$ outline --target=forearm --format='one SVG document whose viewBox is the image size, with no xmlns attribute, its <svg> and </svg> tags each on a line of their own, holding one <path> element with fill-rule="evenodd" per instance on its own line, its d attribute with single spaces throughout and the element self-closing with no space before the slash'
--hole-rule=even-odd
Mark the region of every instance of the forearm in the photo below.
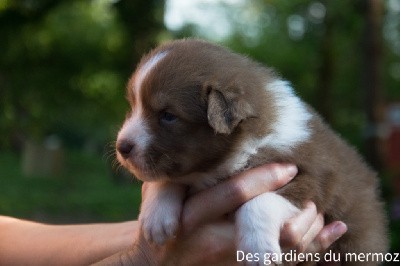
<svg viewBox="0 0 400 266">
<path fill-rule="evenodd" d="M 108 224 L 63 225 L 49 225 L 20 220 L 12 218 L 0 216 L 0 265 L 7 264 L 66 265 L 89 264 L 97 261 L 128 248 L 132 245 L 133 237 L 138 227 L 137 222 L 112 223 Z"/>
</svg>

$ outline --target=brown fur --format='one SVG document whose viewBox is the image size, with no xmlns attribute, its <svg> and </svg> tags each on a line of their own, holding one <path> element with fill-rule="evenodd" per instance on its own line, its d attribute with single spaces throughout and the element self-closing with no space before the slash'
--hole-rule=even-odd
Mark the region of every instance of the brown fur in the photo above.
<svg viewBox="0 0 400 266">
<path fill-rule="evenodd" d="M 158 52 L 167 50 L 169 53 L 144 80 L 141 89 L 145 115 L 154 139 L 146 154 L 147 160 L 155 177 L 160 174 L 166 174 L 170 180 L 191 185 L 197 180 L 186 180 L 186 176 L 193 173 L 210 173 L 234 153 L 245 138 L 266 136 L 271 130 L 271 126 L 277 118 L 273 97 L 264 88 L 264 84 L 278 78 L 272 71 L 242 56 L 230 52 L 224 48 L 201 41 L 187 40 L 169 43 L 158 48 L 143 59 L 138 68 Z M 312 129 L 312 136 L 307 142 L 293 148 L 291 153 L 278 151 L 270 148 L 260 149 L 256 156 L 251 158 L 247 167 L 253 167 L 269 162 L 289 162 L 297 165 L 300 171 L 296 178 L 278 192 L 299 207 L 308 199 L 315 202 L 319 211 L 325 214 L 326 223 L 336 220 L 345 221 L 349 231 L 332 246 L 333 250 L 339 252 L 386 252 L 388 247 L 385 217 L 382 204 L 379 199 L 378 181 L 375 174 L 364 162 L 358 153 L 335 134 L 310 107 L 309 110 L 313 116 L 308 126 Z M 160 116 L 165 110 L 178 116 L 178 121 L 171 125 L 160 123 Z M 128 89 L 128 98 L 133 106 L 137 100 L 131 92 L 134 75 Z"/>
</svg>

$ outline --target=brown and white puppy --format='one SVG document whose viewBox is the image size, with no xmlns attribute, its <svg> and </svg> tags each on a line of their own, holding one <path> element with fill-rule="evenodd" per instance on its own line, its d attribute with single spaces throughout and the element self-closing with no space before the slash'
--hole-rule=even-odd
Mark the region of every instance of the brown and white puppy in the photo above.
<svg viewBox="0 0 400 266">
<path fill-rule="evenodd" d="M 130 80 L 127 88 L 128 98 L 132 109 L 118 135 L 117 144 L 117 159 L 138 178 L 152 183 L 153 197 L 143 202 L 140 218 L 146 239 L 161 243 L 174 236 L 178 228 L 182 204 L 185 194 L 181 184 L 185 184 L 195 191 L 209 187 L 243 170 L 270 162 L 289 162 L 298 165 L 299 173 L 289 184 L 275 192 L 266 193 L 251 200 L 238 209 L 235 222 L 239 250 L 262 254 L 281 252 L 279 241 L 280 226 L 290 217 L 296 214 L 306 200 L 314 200 L 319 211 L 325 214 L 325 221 L 342 220 L 348 225 L 348 232 L 331 247 L 334 252 L 385 252 L 388 246 L 383 206 L 378 198 L 378 184 L 375 173 L 371 171 L 358 154 L 334 133 L 313 110 L 296 96 L 289 83 L 277 76 L 272 70 L 219 46 L 197 40 L 180 40 L 163 45 L 144 56 Z"/>
</svg>

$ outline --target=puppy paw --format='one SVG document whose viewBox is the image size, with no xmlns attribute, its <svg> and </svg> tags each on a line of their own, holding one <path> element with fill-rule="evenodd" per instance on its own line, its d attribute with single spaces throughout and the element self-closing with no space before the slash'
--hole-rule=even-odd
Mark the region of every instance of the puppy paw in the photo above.
<svg viewBox="0 0 400 266">
<path fill-rule="evenodd" d="M 155 243 L 161 245 L 167 241 L 175 237 L 178 231 L 180 223 L 180 218 L 182 207 L 182 203 L 185 190 L 181 187 L 174 184 L 164 183 L 166 184 L 152 183 L 147 186 L 146 194 L 143 198 L 139 220 L 145 239 L 151 243 Z"/>
<path fill-rule="evenodd" d="M 158 212 L 157 209 L 153 215 L 139 218 L 141 223 L 144 236 L 149 243 L 155 243 L 159 245 L 162 245 L 169 240 L 175 237 L 177 233 L 179 226 L 179 215 L 173 216 L 176 214 L 159 215 L 164 212 L 160 210 Z"/>
</svg>

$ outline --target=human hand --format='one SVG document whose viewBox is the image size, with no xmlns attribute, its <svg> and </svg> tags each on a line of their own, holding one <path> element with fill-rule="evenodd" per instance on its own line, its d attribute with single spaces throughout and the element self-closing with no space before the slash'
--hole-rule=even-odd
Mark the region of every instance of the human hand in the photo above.
<svg viewBox="0 0 400 266">
<path fill-rule="evenodd" d="M 225 181 L 213 187 L 200 192 L 188 198 L 184 205 L 182 216 L 183 229 L 179 235 L 177 241 L 171 242 L 167 246 L 168 252 L 164 252 L 158 247 L 147 246 L 157 254 L 167 254 L 162 264 L 169 263 L 177 265 L 186 264 L 184 265 L 216 264 L 220 263 L 225 264 L 229 262 L 229 264 L 236 262 L 235 254 L 234 227 L 233 223 L 223 218 L 226 214 L 233 213 L 235 209 L 251 199 L 263 193 L 276 190 L 286 184 L 296 175 L 297 171 L 295 166 L 286 165 L 270 164 L 246 171 Z"/>
<path fill-rule="evenodd" d="M 182 264 L 188 264 L 188 261 L 205 263 L 210 264 L 231 264 L 236 262 L 236 257 L 234 225 L 231 219 L 225 219 L 227 214 L 231 214 L 244 203 L 263 193 L 276 190 L 288 183 L 297 174 L 297 168 L 292 165 L 288 165 L 268 164 L 239 174 L 214 187 L 202 191 L 188 198 L 185 203 L 182 216 L 183 229 L 181 233 L 185 237 L 189 235 L 193 232 L 202 240 L 201 234 L 197 234 L 203 230 L 207 232 L 205 241 L 204 249 L 194 246 L 194 252 L 187 253 L 191 256 L 186 259 L 181 259 Z M 197 260 L 193 260 L 193 254 L 197 254 Z M 198 251 L 206 250 L 206 253 Z M 219 238 L 222 238 L 222 244 Z"/>
<path fill-rule="evenodd" d="M 270 164 L 246 171 L 214 187 L 201 192 L 188 199 L 184 207 L 183 216 L 183 227 L 188 232 L 202 224 L 213 221 L 219 218 L 224 214 L 233 212 L 244 203 L 253 198 L 263 193 L 275 190 L 287 184 L 297 173 L 297 168 L 293 166 L 287 165 Z M 317 212 L 317 208 L 313 202 L 308 202 L 298 215 L 288 220 L 281 229 L 281 245 L 286 250 L 294 249 L 298 252 L 308 252 L 312 253 L 325 251 L 339 238 L 347 231 L 347 227 L 342 221 L 335 221 L 325 226 L 323 215 Z M 215 254 L 208 257 L 217 260 L 218 256 L 231 259 L 236 253 L 235 247 L 230 250 L 225 250 L 217 243 L 209 243 L 210 249 L 215 249 Z M 233 247 L 226 244 L 226 248 Z"/>
<path fill-rule="evenodd" d="M 317 212 L 317 208 L 313 202 L 307 202 L 300 213 L 286 221 L 281 230 L 280 239 L 281 245 L 284 250 L 296 250 L 297 253 L 323 253 L 338 239 L 347 232 L 347 225 L 340 221 L 336 221 L 324 226 L 324 219 L 322 214 Z M 195 257 L 188 257 L 186 258 L 182 257 L 182 262 L 197 261 L 209 264 L 233 265 L 237 263 L 235 255 L 236 253 L 234 223 L 226 221 L 219 223 L 214 222 L 202 227 L 200 226 L 201 230 L 197 231 L 194 237 L 195 240 L 201 239 L 202 237 L 209 236 L 202 241 L 203 246 L 196 246 L 196 241 L 190 241 L 187 248 L 193 251 L 186 253 Z M 198 252 L 202 250 L 206 252 Z M 222 209 L 226 207 L 226 206 L 220 208 Z M 186 243 L 181 244 L 186 245 Z"/>
<path fill-rule="evenodd" d="M 282 187 L 291 181 L 297 173 L 297 167 L 289 164 L 266 164 L 240 173 L 215 186 L 200 192 L 188 198 L 185 203 L 182 216 L 182 220 L 184 231 L 188 232 L 202 224 L 218 219 L 225 215 L 233 212 L 243 204 L 257 196 L 264 193 L 274 191 Z"/>
<path fill-rule="evenodd" d="M 209 189 L 200 192 L 192 196 L 186 201 L 182 215 L 183 228 L 175 241 L 171 241 L 164 246 L 152 245 L 146 240 L 139 229 L 136 235 L 134 244 L 130 250 L 115 255 L 101 262 L 101 264 L 114 265 L 164 265 L 168 264 L 181 265 L 193 265 L 216 264 L 221 263 L 225 265 L 230 262 L 235 263 L 234 223 L 221 218 L 226 214 L 231 213 L 245 202 L 265 192 L 273 191 L 285 185 L 296 175 L 297 171 L 295 166 L 271 164 L 248 170 Z M 147 190 L 144 183 L 143 198 L 150 197 L 151 190 Z"/>
<path fill-rule="evenodd" d="M 142 235 L 137 234 L 134 247 L 126 252 L 117 254 L 102 263 L 108 264 L 129 265 L 135 264 L 158 265 L 166 265 L 170 264 L 179 265 L 201 265 L 208 264 L 219 265 L 234 264 L 236 260 L 236 250 L 234 240 L 234 223 L 224 218 L 225 215 L 233 212 L 245 202 L 263 193 L 276 190 L 289 182 L 296 174 L 298 169 L 294 166 L 279 164 L 268 164 L 246 171 L 213 187 L 195 194 L 186 200 L 183 211 L 182 218 L 183 228 L 177 239 L 163 246 L 152 245 L 147 242 Z M 322 216 L 314 213 L 311 207 L 307 207 L 287 222 L 281 233 L 285 238 L 283 242 L 289 248 L 296 248 L 301 244 L 306 251 L 312 246 L 324 250 L 338 237 L 333 232 L 334 223 L 323 227 Z"/>
<path fill-rule="evenodd" d="M 304 209 L 299 214 L 285 222 L 281 230 L 280 243 L 284 250 L 296 250 L 299 254 L 300 252 L 307 253 L 323 253 L 338 239 L 347 232 L 347 225 L 340 221 L 336 221 L 324 226 L 324 218 L 322 214 L 317 212 L 316 205 L 312 202 L 307 202 Z"/>
</svg>

